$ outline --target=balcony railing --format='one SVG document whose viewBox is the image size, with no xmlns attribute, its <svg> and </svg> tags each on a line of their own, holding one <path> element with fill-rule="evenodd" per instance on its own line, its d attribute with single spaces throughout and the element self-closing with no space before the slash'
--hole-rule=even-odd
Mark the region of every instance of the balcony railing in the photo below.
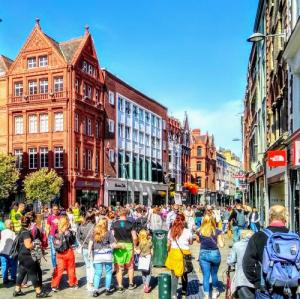
<svg viewBox="0 0 300 299">
<path fill-rule="evenodd" d="M 11 102 L 13 103 L 28 102 L 44 100 L 49 100 L 47 99 L 53 100 L 66 97 L 67 96 L 67 92 L 62 91 L 60 92 L 49 93 L 39 94 L 28 95 L 18 96 L 12 96 L 11 98 Z"/>
</svg>

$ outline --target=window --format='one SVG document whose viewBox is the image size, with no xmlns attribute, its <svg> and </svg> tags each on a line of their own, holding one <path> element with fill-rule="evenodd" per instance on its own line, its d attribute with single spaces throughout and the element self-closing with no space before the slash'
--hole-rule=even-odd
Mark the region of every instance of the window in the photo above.
<svg viewBox="0 0 300 299">
<path fill-rule="evenodd" d="M 28 82 L 30 83 L 28 85 L 29 89 L 29 95 L 32 95 L 37 94 L 37 81 L 32 81 L 34 80 Z"/>
<path fill-rule="evenodd" d="M 96 159 L 95 164 L 96 162 L 95 168 L 95 172 L 99 172 L 99 151 L 97 151 L 96 154 Z"/>
<path fill-rule="evenodd" d="M 125 129 L 125 138 L 128 140 L 132 139 L 131 138 L 130 131 L 130 127 L 126 126 Z"/>
<path fill-rule="evenodd" d="M 114 151 L 113 149 L 109 149 L 109 160 L 112 164 L 113 163 L 115 162 L 115 158 Z"/>
<path fill-rule="evenodd" d="M 88 67 L 88 71 L 89 75 L 93 75 L 93 66 L 89 64 Z"/>
<path fill-rule="evenodd" d="M 114 120 L 110 119 L 108 119 L 108 130 L 110 133 L 114 133 Z"/>
<path fill-rule="evenodd" d="M 92 136 L 92 123 L 91 119 L 88 119 L 87 126 L 87 134 L 88 136 Z"/>
<path fill-rule="evenodd" d="M 110 91 L 109 92 L 108 94 L 109 98 L 109 104 L 114 105 L 114 92 Z"/>
<path fill-rule="evenodd" d="M 84 83 L 83 92 L 84 96 L 89 99 L 93 98 L 92 97 L 92 87 L 86 83 Z"/>
<path fill-rule="evenodd" d="M 146 134 L 145 137 L 145 142 L 146 146 L 150 146 L 150 136 Z"/>
<path fill-rule="evenodd" d="M 22 169 L 23 167 L 23 150 L 21 149 L 15 149 L 14 153 L 15 155 L 15 164 L 17 169 Z"/>
<path fill-rule="evenodd" d="M 61 112 L 56 112 L 58 113 L 54 113 L 55 117 L 55 121 L 54 128 L 55 131 L 63 131 L 63 113 Z"/>
<path fill-rule="evenodd" d="M 127 115 L 130 115 L 131 113 L 131 104 L 130 103 L 126 101 L 125 104 L 125 111 Z"/>
<path fill-rule="evenodd" d="M 44 67 L 48 66 L 48 58 L 45 54 L 45 56 L 40 56 L 39 59 L 39 67 Z"/>
<path fill-rule="evenodd" d="M 40 132 L 48 132 L 48 114 L 40 114 Z"/>
<path fill-rule="evenodd" d="M 76 147 L 75 150 L 75 168 L 78 169 L 79 167 L 79 147 Z"/>
<path fill-rule="evenodd" d="M 196 168 L 197 166 L 197 171 L 201 171 L 201 167 L 202 169 L 201 165 L 202 167 L 201 162 L 202 161 L 197 161 L 197 165 Z"/>
<path fill-rule="evenodd" d="M 133 116 L 135 120 L 138 120 L 138 110 L 137 106 L 133 105 Z"/>
<path fill-rule="evenodd" d="M 86 123 L 86 117 L 85 117 L 82 122 L 82 133 L 85 134 L 87 133 L 87 131 L 86 128 L 87 130 Z"/>
<path fill-rule="evenodd" d="M 200 156 L 201 158 L 202 154 L 202 147 L 198 146 L 197 149 L 197 156 Z"/>
<path fill-rule="evenodd" d="M 201 180 L 202 182 L 201 177 L 197 177 L 196 180 L 196 182 L 199 188 L 200 187 L 201 189 Z"/>
<path fill-rule="evenodd" d="M 151 137 L 151 145 L 153 149 L 155 146 L 155 137 Z"/>
<path fill-rule="evenodd" d="M 48 93 L 48 79 L 43 79 L 39 81 L 40 85 L 40 92 L 41 94 L 45 94 Z"/>
<path fill-rule="evenodd" d="M 79 92 L 80 87 L 79 84 L 79 79 L 76 79 L 75 82 L 75 89 L 78 94 Z"/>
<path fill-rule="evenodd" d="M 63 77 L 61 76 L 59 77 L 55 77 L 54 80 L 54 92 L 59 92 L 63 91 Z"/>
<path fill-rule="evenodd" d="M 157 116 L 156 121 L 156 127 L 159 128 L 160 128 L 160 120 Z"/>
<path fill-rule="evenodd" d="M 153 115 L 151 115 L 151 123 L 152 127 L 155 127 L 155 116 Z"/>
<path fill-rule="evenodd" d="M 150 116 L 149 112 L 145 112 L 145 120 L 148 125 L 150 122 Z"/>
<path fill-rule="evenodd" d="M 86 169 L 86 163 L 87 165 L 86 160 L 86 150 L 84 150 L 83 153 L 83 169 Z"/>
<path fill-rule="evenodd" d="M 120 96 L 118 99 L 118 110 L 121 112 L 123 112 L 123 100 Z"/>
<path fill-rule="evenodd" d="M 48 168 L 48 148 L 46 147 L 41 147 L 40 150 L 40 167 L 43 168 Z"/>
<path fill-rule="evenodd" d="M 37 149 L 35 148 L 30 148 L 29 151 L 29 169 L 36 169 L 37 167 Z"/>
<path fill-rule="evenodd" d="M 14 85 L 14 95 L 17 96 L 22 96 L 23 94 L 23 83 L 21 82 L 16 82 Z"/>
<path fill-rule="evenodd" d="M 165 131 L 166 129 L 166 121 L 164 119 L 162 122 L 162 126 Z"/>
<path fill-rule="evenodd" d="M 125 127 L 121 124 L 118 124 L 118 136 L 119 138 L 123 138 L 124 134 L 123 136 L 123 127 Z"/>
<path fill-rule="evenodd" d="M 134 129 L 133 132 L 133 141 L 137 143 L 138 141 L 138 131 Z"/>
<path fill-rule="evenodd" d="M 160 149 L 161 146 L 160 139 L 156 139 L 156 148 Z"/>
<path fill-rule="evenodd" d="M 95 91 L 95 97 L 96 103 L 99 103 L 99 91 L 97 88 Z"/>
<path fill-rule="evenodd" d="M 165 152 L 166 148 L 166 142 L 167 141 L 163 140 L 162 144 L 162 148 Z"/>
<path fill-rule="evenodd" d="M 144 120 L 144 111 L 141 109 L 139 109 L 139 119 L 142 123 Z"/>
<path fill-rule="evenodd" d="M 16 116 L 15 119 L 15 134 L 23 134 L 23 116 Z"/>
<path fill-rule="evenodd" d="M 61 146 L 57 147 L 55 147 L 54 150 L 54 167 L 57 168 L 62 168 L 63 166 L 63 147 Z"/>
<path fill-rule="evenodd" d="M 93 151 L 89 150 L 87 152 L 87 166 L 88 170 L 91 170 L 92 168 L 92 152 Z"/>
<path fill-rule="evenodd" d="M 36 57 L 31 57 L 27 59 L 27 63 L 28 69 L 29 69 L 37 67 L 37 64 Z"/>
<path fill-rule="evenodd" d="M 75 113 L 75 125 L 74 123 L 75 128 L 75 132 L 79 132 L 79 117 L 78 113 Z"/>
<path fill-rule="evenodd" d="M 139 132 L 139 142 L 140 144 L 144 144 L 144 134 L 141 132 Z"/>
<path fill-rule="evenodd" d="M 86 61 L 83 61 L 82 68 L 82 69 L 85 73 L 86 71 L 87 73 L 88 65 Z"/>
<path fill-rule="evenodd" d="M 96 138 L 99 138 L 99 121 L 96 121 L 95 129 L 96 133 Z"/>
<path fill-rule="evenodd" d="M 29 115 L 29 133 L 37 133 L 37 115 Z"/>
</svg>

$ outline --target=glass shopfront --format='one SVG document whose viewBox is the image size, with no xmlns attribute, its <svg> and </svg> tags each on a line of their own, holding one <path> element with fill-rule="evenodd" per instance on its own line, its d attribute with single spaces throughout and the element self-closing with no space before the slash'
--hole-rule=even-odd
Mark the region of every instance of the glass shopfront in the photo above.
<svg viewBox="0 0 300 299">
<path fill-rule="evenodd" d="M 97 190 L 91 190 L 84 189 L 80 190 L 76 190 L 76 202 L 77 202 L 82 206 L 84 206 L 86 210 L 90 208 L 95 206 L 97 203 L 99 195 L 99 191 Z"/>
<path fill-rule="evenodd" d="M 128 191 L 128 195 L 126 191 L 121 191 L 109 190 L 108 193 L 108 204 L 114 206 L 116 206 L 116 203 L 119 202 L 121 206 L 123 206 L 127 203 L 131 203 L 131 193 L 132 192 Z M 128 196 L 128 200 L 127 199 Z"/>
</svg>

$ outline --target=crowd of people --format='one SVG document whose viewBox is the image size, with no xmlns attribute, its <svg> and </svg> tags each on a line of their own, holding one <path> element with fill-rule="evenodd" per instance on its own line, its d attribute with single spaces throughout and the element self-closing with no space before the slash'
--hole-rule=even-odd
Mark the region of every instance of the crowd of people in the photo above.
<svg viewBox="0 0 300 299">
<path fill-rule="evenodd" d="M 300 279 L 300 240 L 298 235 L 291 233 L 287 227 L 286 210 L 281 206 L 272 206 L 269 213 L 269 225 L 265 230 L 260 223 L 260 216 L 255 207 L 244 206 L 239 202 L 232 206 L 220 207 L 206 205 L 188 206 L 174 204 L 170 205 L 147 207 L 140 205 L 132 205 L 109 207 L 99 206 L 87 210 L 77 204 L 65 210 L 57 205 L 45 206 L 39 214 L 26 210 L 25 203 L 13 204 L 10 214 L 0 220 L 0 255 L 3 285 L 15 284 L 13 297 L 25 295 L 23 288 L 27 287 L 27 282 L 31 281 L 36 293 L 37 298 L 49 297 L 49 291 L 43 289 L 41 261 L 49 248 L 53 270 L 51 282 L 51 292 L 58 292 L 63 274 L 67 273 L 69 288 L 78 289 L 78 279 L 76 271 L 76 253 L 83 257 L 85 270 L 87 292 L 96 298 L 104 293 L 107 297 L 117 291 L 120 295 L 125 291 L 124 276 L 127 272 L 129 282 L 128 290 L 136 289 L 135 275 L 141 275 L 145 294 L 151 292 L 154 285 L 152 277 L 153 257 L 154 252 L 152 236 L 156 230 L 165 230 L 167 237 L 167 256 L 165 264 L 171 275 L 171 299 L 178 298 L 179 279 L 182 282 L 181 294 L 191 295 L 195 291 L 200 296 L 193 298 L 215 299 L 220 296 L 220 283 L 218 275 L 222 257 L 220 249 L 224 247 L 226 242 L 232 247 L 229 256 L 225 258 L 228 266 L 235 269 L 231 287 L 232 298 L 297 298 L 297 290 Z M 195 273 L 191 247 L 193 243 L 200 244 L 198 261 L 202 274 L 202 289 L 195 287 Z M 102 287 L 102 276 L 105 282 Z"/>
</svg>

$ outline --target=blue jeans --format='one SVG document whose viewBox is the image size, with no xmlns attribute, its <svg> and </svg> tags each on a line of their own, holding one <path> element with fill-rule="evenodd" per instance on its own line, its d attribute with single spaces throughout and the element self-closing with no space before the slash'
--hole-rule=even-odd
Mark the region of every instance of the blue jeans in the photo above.
<svg viewBox="0 0 300 299">
<path fill-rule="evenodd" d="M 49 235 L 48 240 L 49 243 L 51 256 L 51 260 L 53 268 L 56 268 L 57 264 L 56 259 L 56 252 L 55 250 L 53 241 L 54 237 Z"/>
<path fill-rule="evenodd" d="M 212 284 L 213 288 L 217 288 L 218 286 L 218 275 L 217 277 L 219 267 L 221 262 L 221 258 L 220 251 L 218 250 L 206 250 L 202 249 L 201 251 L 200 249 L 199 262 L 203 275 L 203 284 L 204 294 L 208 294 L 210 290 L 210 277 L 212 277 Z"/>
<path fill-rule="evenodd" d="M 238 240 L 239 242 L 240 237 L 240 233 L 242 229 L 242 228 L 238 226 L 234 226 L 232 227 L 233 233 L 233 243 L 237 242 Z"/>
<path fill-rule="evenodd" d="M 105 269 L 105 287 L 107 290 L 110 289 L 111 285 L 112 277 L 112 263 L 94 263 L 94 272 L 95 270 L 94 276 L 94 280 L 93 284 L 95 289 L 99 289 L 102 275 L 103 269 L 104 267 Z"/>
<path fill-rule="evenodd" d="M 82 254 L 83 256 L 86 269 L 86 273 L 87 283 L 91 284 L 93 283 L 94 275 L 94 269 L 92 261 L 88 258 L 88 249 L 84 248 L 82 250 Z"/>
<path fill-rule="evenodd" d="M 1 255 L 0 257 L 1 261 L 1 265 L 2 273 L 3 283 L 7 283 L 9 279 L 8 278 L 8 272 L 10 271 L 12 281 L 16 281 L 17 265 L 17 260 L 15 260 L 6 255 Z"/>
</svg>

